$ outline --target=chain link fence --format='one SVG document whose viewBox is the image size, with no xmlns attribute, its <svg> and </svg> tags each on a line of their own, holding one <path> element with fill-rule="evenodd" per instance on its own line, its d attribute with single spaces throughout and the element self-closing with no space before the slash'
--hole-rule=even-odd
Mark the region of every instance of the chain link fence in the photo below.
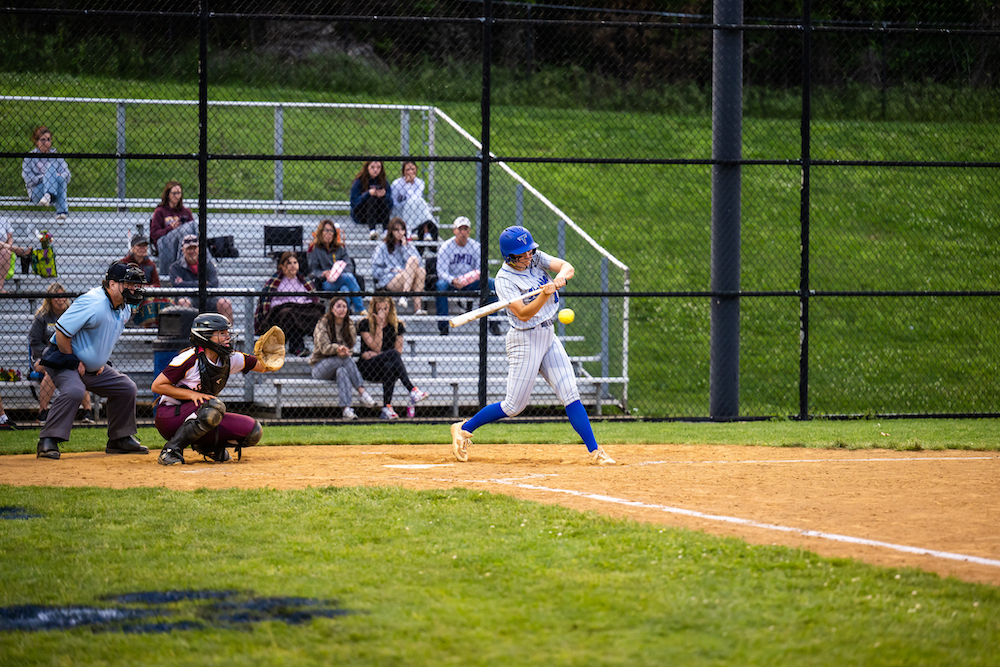
<svg viewBox="0 0 1000 667">
<path fill-rule="evenodd" d="M 237 348 L 249 352 L 262 328 L 279 321 L 289 333 L 287 365 L 278 373 L 240 375 L 223 390 L 226 402 L 263 420 L 339 421 L 349 406 L 360 419 L 379 419 L 387 403 L 406 420 L 411 385 L 430 395 L 408 412 L 412 420 L 452 420 L 503 398 L 507 383 L 506 311 L 452 329 L 447 319 L 488 302 L 503 228 L 524 224 L 548 254 L 565 257 L 577 270 L 562 296 L 576 321 L 554 326 L 572 360 L 583 402 L 593 417 L 743 419 L 765 417 L 1000 414 L 998 321 L 1000 4 L 975 0 L 963 3 L 714 3 L 638 2 L 595 6 L 498 2 L 105 2 L 64 0 L 0 8 L 0 213 L 5 273 L 0 302 L 0 395 L 8 412 L 30 424 L 49 399 L 34 361 L 63 304 L 49 290 L 75 297 L 99 285 L 110 262 L 128 257 L 146 265 L 152 283 L 111 357 L 140 387 L 140 420 L 152 421 L 152 379 L 183 346 L 192 312 L 214 310 L 232 317 Z M 360 364 L 374 408 L 323 371 L 315 333 L 340 296 L 356 328 L 374 327 L 372 298 L 388 296 L 404 329 L 399 345 L 407 377 L 388 377 Z M 386 285 L 384 225 L 398 216 L 417 269 Z M 480 276 L 462 262 L 446 265 L 456 217 L 468 218 Z M 562 415 L 555 393 L 539 377 L 525 418 Z M 290 259 L 298 263 L 298 279 L 272 304 Z M 352 355 L 360 363 L 364 340 L 356 335 Z M 341 275 L 328 272 L 337 257 L 347 262 Z M 445 291 L 460 268 L 464 287 Z"/>
</svg>

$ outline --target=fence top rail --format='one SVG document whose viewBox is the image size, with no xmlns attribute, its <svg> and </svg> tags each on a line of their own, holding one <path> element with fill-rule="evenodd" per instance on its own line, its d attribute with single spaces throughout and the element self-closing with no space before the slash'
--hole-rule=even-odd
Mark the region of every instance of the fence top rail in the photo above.
<svg viewBox="0 0 1000 667">
<path fill-rule="evenodd" d="M 335 108 L 393 110 L 403 110 L 433 112 L 436 107 L 425 105 L 347 103 L 255 101 L 242 101 L 208 100 L 208 106 L 229 106 L 281 108 Z M 2 101 L 59 102 L 104 104 L 163 105 L 198 106 L 199 100 L 170 100 L 146 98 L 108 98 L 86 97 L 30 96 L 0 96 Z"/>
<path fill-rule="evenodd" d="M 512 178 L 530 192 L 541 202 L 568 225 L 602 256 L 624 272 L 628 272 L 628 266 L 609 253 L 560 209 L 523 178 L 502 161 L 498 161 L 495 163 Z M 441 110 L 435 107 L 433 112 L 451 126 L 455 131 L 481 151 L 482 144 L 457 123 Z M 491 152 L 490 156 L 496 158 L 495 154 Z"/>
</svg>

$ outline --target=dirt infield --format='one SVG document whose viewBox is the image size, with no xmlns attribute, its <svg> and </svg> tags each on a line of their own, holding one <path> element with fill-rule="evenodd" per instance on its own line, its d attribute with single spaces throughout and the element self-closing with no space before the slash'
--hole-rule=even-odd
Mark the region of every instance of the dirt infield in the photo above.
<svg viewBox="0 0 1000 667">
<path fill-rule="evenodd" d="M 0 484 L 125 488 L 159 486 L 180 490 L 200 488 L 257 488 L 293 489 L 323 486 L 396 486 L 415 489 L 466 487 L 652 523 L 691 528 L 713 534 L 738 537 L 753 543 L 797 546 L 826 556 L 849 557 L 884 566 L 910 566 L 965 580 L 1000 586 L 1000 455 L 995 452 L 904 452 L 873 450 L 853 451 L 723 446 L 635 445 L 608 447 L 620 466 L 599 468 L 586 465 L 582 445 L 473 445 L 468 463 L 456 463 L 448 445 L 407 446 L 357 446 L 263 447 L 246 450 L 242 461 L 225 464 L 196 463 L 168 468 L 157 465 L 155 456 L 110 456 L 103 453 L 64 454 L 60 461 L 39 460 L 32 456 L 7 456 L 0 459 Z"/>
</svg>

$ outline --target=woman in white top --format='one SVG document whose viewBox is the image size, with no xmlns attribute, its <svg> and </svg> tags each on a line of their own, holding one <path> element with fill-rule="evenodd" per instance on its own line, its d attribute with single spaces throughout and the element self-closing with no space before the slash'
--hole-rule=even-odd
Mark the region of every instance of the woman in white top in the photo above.
<svg viewBox="0 0 1000 667">
<path fill-rule="evenodd" d="M 377 246 L 372 258 L 372 272 L 376 285 L 376 289 L 393 292 L 416 292 L 423 291 L 425 286 L 426 271 L 421 265 L 421 259 L 415 248 L 408 242 L 405 224 L 400 218 L 394 218 L 389 222 L 385 243 Z M 414 315 L 424 315 L 428 313 L 422 307 L 422 297 L 414 296 Z M 398 302 L 400 308 L 407 308 L 407 298 L 401 295 Z"/>
<path fill-rule="evenodd" d="M 412 160 L 403 163 L 400 177 L 393 181 L 391 185 L 393 204 L 393 215 L 402 219 L 410 231 L 413 238 L 417 240 L 438 240 L 438 231 L 429 205 L 424 198 L 425 183 L 417 175 L 417 166 Z"/>
</svg>

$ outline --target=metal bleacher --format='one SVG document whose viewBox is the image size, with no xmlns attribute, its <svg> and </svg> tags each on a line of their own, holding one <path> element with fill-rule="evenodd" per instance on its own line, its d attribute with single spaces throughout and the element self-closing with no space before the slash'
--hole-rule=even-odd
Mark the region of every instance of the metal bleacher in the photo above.
<svg viewBox="0 0 1000 667">
<path fill-rule="evenodd" d="M 264 256 L 265 226 L 302 226 L 304 247 L 319 220 L 326 216 L 341 225 L 349 251 L 371 290 L 371 256 L 378 241 L 369 241 L 367 228 L 354 224 L 338 202 L 326 202 L 326 210 L 318 210 L 312 201 L 298 209 L 292 202 L 276 212 L 273 202 L 243 202 L 243 210 L 229 210 L 228 202 L 209 201 L 207 236 L 234 235 L 239 257 L 214 259 L 220 278 L 219 293 L 225 293 L 233 304 L 238 348 L 251 351 L 255 293 L 275 269 L 274 258 Z M 55 239 L 59 280 L 69 292 L 82 293 L 99 284 L 109 263 L 125 255 L 130 235 L 147 230 L 153 200 L 127 201 L 127 208 L 110 199 L 72 203 L 68 219 L 54 222 L 51 211 L 35 207 L 9 208 L 3 213 L 14 225 L 16 238 L 29 238 L 34 229 L 47 228 Z M 418 409 L 416 417 L 449 418 L 479 407 L 479 323 L 472 323 L 445 336 L 439 336 L 432 297 L 424 297 L 430 315 L 414 316 L 412 304 L 400 314 L 407 327 L 404 359 L 413 382 L 431 395 Z M 221 398 L 240 404 L 261 418 L 316 420 L 339 417 L 335 383 L 312 379 L 307 359 L 290 357 L 281 372 L 232 377 Z M 131 376 L 140 388 L 139 403 L 152 402 L 153 344 L 157 337 L 157 329 L 128 327 L 111 357 L 115 367 Z M 7 324 L 0 335 L 0 368 L 26 368 L 26 334 L 38 299 L 2 299 L 0 313 Z M 625 379 L 588 374 L 587 367 L 600 367 L 600 344 L 593 345 L 594 353 L 573 357 L 583 402 L 599 415 L 604 406 L 622 404 L 607 389 Z M 487 401 L 492 402 L 503 399 L 507 368 L 503 336 L 487 336 Z M 5 383 L 3 400 L 8 409 L 38 408 L 29 382 Z M 51 280 L 32 275 L 14 274 L 12 293 L 40 293 Z M 555 392 L 539 377 L 532 398 L 533 406 L 559 406 Z M 451 315 L 472 304 L 468 298 L 451 297 Z M 378 418 L 378 410 L 354 406 L 361 418 Z M 397 408 L 405 404 L 406 392 L 398 383 L 394 398 Z M 381 398 L 381 386 L 368 382 L 368 388 L 377 401 Z M 564 342 L 582 342 L 583 336 L 564 336 Z M 435 251 L 434 243 L 424 248 L 425 258 Z M 93 248 L 108 247 L 108 252 L 99 256 Z M 506 331 L 504 315 L 496 319 Z M 247 210 L 268 211 L 248 216 Z"/>
<path fill-rule="evenodd" d="M 432 156 L 445 135 L 472 151 L 482 151 L 482 144 L 439 108 L 416 105 L 360 105 L 311 102 L 209 101 L 209 106 L 235 109 L 234 113 L 251 114 L 264 110 L 273 122 L 275 152 L 273 199 L 208 198 L 205 211 L 199 211 L 196 198 L 190 197 L 184 203 L 206 222 L 207 237 L 233 236 L 240 256 L 215 259 L 221 285 L 212 295 L 225 295 L 233 304 L 235 328 L 244 350 L 252 350 L 255 295 L 276 267 L 265 246 L 265 227 L 303 227 L 302 247 L 308 246 L 311 231 L 323 217 L 340 224 L 350 253 L 369 292 L 373 287 L 370 262 L 376 242 L 368 239 L 368 229 L 350 221 L 348 200 L 287 200 L 281 151 L 286 131 L 299 131 L 315 109 L 327 114 L 363 112 L 375 118 L 388 137 L 397 134 L 399 155 L 410 155 L 418 144 Z M 176 100 L 5 96 L 6 104 L 58 104 L 91 109 L 114 118 L 117 156 L 115 197 L 79 197 L 70 190 L 68 219 L 54 220 L 53 210 L 31 204 L 19 184 L 0 197 L 0 213 L 13 223 L 17 243 L 27 246 L 37 230 L 47 229 L 54 237 L 59 281 L 71 295 L 85 292 L 99 284 L 109 263 L 126 255 L 130 237 L 138 232 L 146 233 L 157 199 L 126 197 L 132 172 L 126 168 L 130 118 L 141 117 L 144 108 L 168 105 L 173 109 L 198 106 L 197 100 Z M 480 338 L 477 321 L 440 337 L 432 297 L 424 297 L 430 315 L 413 316 L 412 306 L 399 314 L 407 326 L 405 359 L 412 380 L 432 396 L 417 409 L 417 417 L 450 416 L 479 407 Z M 603 299 L 597 308 L 598 334 L 560 336 L 570 346 L 583 402 L 599 415 L 603 407 L 614 406 L 627 412 L 628 358 L 628 299 L 623 299 L 615 315 L 610 315 L 609 299 Z M 222 397 L 263 418 L 326 420 L 340 416 L 334 383 L 312 380 L 306 360 L 292 357 L 280 372 L 232 377 Z M 593 275 L 602 277 L 601 289 L 608 289 L 607 277 L 613 274 L 621 289 L 628 290 L 628 267 L 617 260 L 503 161 L 495 163 L 514 200 L 513 223 L 521 224 L 528 200 L 543 211 L 557 237 L 556 250 L 561 252 L 569 235 L 581 243 L 574 264 L 594 263 Z M 27 332 L 39 298 L 51 280 L 15 269 L 0 300 L 0 367 L 27 370 Z M 140 402 L 152 400 L 154 329 L 128 327 L 111 358 L 116 367 L 130 374 L 140 388 Z M 487 360 L 487 401 L 500 400 L 506 383 L 504 337 L 489 335 L 484 350 Z M 3 398 L 6 409 L 38 409 L 29 381 L 3 384 Z M 532 396 L 532 406 L 558 406 L 554 392 L 540 379 Z M 426 167 L 428 201 L 436 214 L 436 164 L 431 160 Z M 467 298 L 451 297 L 451 316 L 472 304 Z M 436 251 L 436 244 L 417 243 L 426 259 Z M 379 412 L 356 407 L 361 418 L 377 418 Z M 396 405 L 405 403 L 406 393 L 397 384 Z M 368 386 L 378 400 L 382 387 Z M 158 294 L 172 297 L 178 292 L 167 289 Z M 504 314 L 495 319 L 506 329 Z M 473 189 L 481 191 L 480 173 Z M 493 192 L 499 191 L 499 181 L 493 180 Z"/>
</svg>

